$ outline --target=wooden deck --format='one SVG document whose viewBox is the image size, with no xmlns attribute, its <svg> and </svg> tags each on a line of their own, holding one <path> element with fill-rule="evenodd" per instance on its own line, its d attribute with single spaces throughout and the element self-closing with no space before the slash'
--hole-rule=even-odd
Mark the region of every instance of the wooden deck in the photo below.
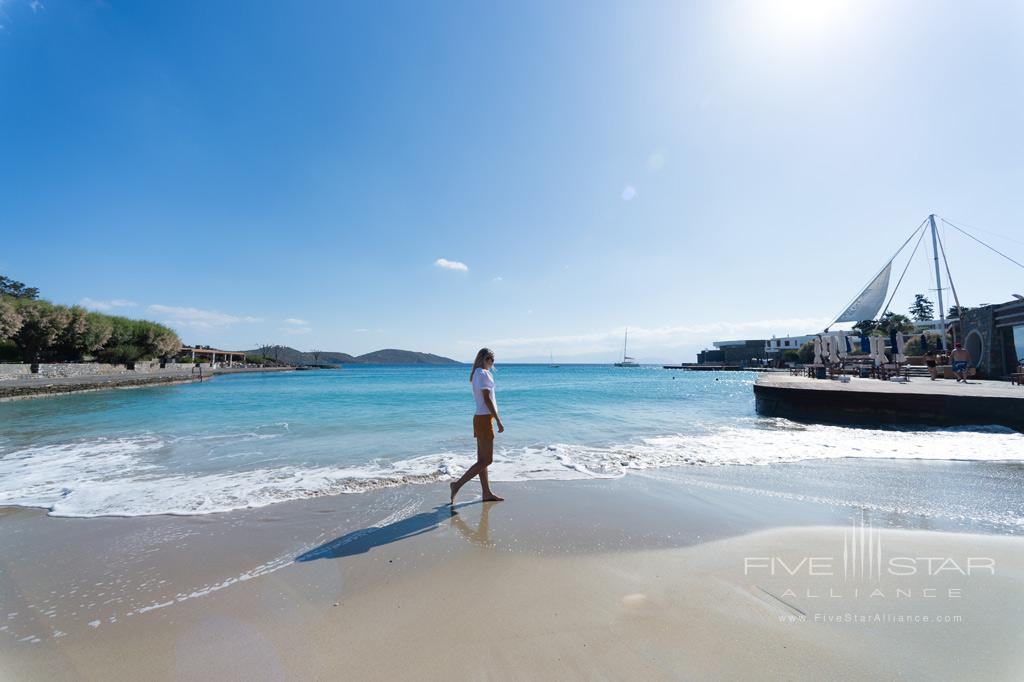
<svg viewBox="0 0 1024 682">
<path fill-rule="evenodd" d="M 915 378 L 906 383 L 854 378 L 847 383 L 831 380 L 819 380 L 783 374 L 767 374 L 759 377 L 754 386 L 757 412 L 766 416 L 779 416 L 798 420 L 872 424 L 918 424 L 948 426 L 965 425 L 1000 425 L 1024 432 L 1024 388 L 1005 382 L 973 380 L 965 384 L 949 380 L 931 381 L 925 378 Z"/>
</svg>

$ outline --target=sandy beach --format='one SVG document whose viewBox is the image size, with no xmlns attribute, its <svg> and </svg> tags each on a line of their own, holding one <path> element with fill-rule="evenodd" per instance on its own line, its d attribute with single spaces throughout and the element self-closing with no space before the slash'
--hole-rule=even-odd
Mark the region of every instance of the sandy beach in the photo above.
<svg viewBox="0 0 1024 682">
<path fill-rule="evenodd" d="M 0 0 L 0 682 L 521 681 L 1024 681 L 1024 241 L 1021 237 L 1024 87 L 1024 2 L 844 1 L 307 3 Z"/>
<path fill-rule="evenodd" d="M 1024 660 L 1019 622 L 1024 609 L 1024 541 L 1010 529 L 988 528 L 970 519 L 860 510 L 793 495 L 766 479 L 745 488 L 729 482 L 761 467 L 721 467 L 722 474 L 677 470 L 667 477 L 631 476 L 617 480 L 503 483 L 504 503 L 480 503 L 471 490 L 452 511 L 445 503 L 445 484 L 421 485 L 277 504 L 260 509 L 202 516 L 74 519 L 49 518 L 40 510 L 6 508 L 2 517 L 0 676 L 6 679 L 498 679 L 1017 679 Z M 963 472 L 945 463 L 921 476 L 959 477 Z"/>
</svg>

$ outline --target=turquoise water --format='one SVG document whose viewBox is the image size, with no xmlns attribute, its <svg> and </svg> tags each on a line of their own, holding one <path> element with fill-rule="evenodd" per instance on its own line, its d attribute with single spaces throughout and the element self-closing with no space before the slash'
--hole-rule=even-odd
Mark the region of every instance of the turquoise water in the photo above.
<svg viewBox="0 0 1024 682">
<path fill-rule="evenodd" d="M 217 512 L 297 498 L 440 480 L 459 473 L 475 459 L 471 423 L 473 405 L 467 367 L 353 367 L 337 370 L 223 376 L 201 384 L 91 393 L 0 404 L 0 503 L 45 507 L 56 515 L 79 516 Z M 492 480 L 612 477 L 636 470 L 685 465 L 750 464 L 841 457 L 1024 459 L 1024 437 L 1000 428 L 977 431 L 879 430 L 803 425 L 755 416 L 752 392 L 753 374 L 676 372 L 647 367 L 497 365 L 495 369 L 498 403 L 507 431 L 499 436 Z"/>
</svg>

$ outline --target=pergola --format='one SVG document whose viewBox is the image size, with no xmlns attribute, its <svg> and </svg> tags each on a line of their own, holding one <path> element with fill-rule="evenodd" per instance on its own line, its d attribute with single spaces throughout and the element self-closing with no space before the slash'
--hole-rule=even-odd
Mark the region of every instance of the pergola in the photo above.
<svg viewBox="0 0 1024 682">
<path fill-rule="evenodd" d="M 208 358 L 211 364 L 215 364 L 220 356 L 222 362 L 227 362 L 230 367 L 236 362 L 245 363 L 245 352 L 229 351 L 205 347 L 197 347 L 183 346 L 181 350 L 181 355 L 190 354 L 193 361 L 197 358 L 204 359 Z"/>
</svg>

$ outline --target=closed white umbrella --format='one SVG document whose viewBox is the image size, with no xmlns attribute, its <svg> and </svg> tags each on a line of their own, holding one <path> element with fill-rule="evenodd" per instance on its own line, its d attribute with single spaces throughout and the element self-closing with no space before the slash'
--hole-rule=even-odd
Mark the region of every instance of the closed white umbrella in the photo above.
<svg viewBox="0 0 1024 682">
<path fill-rule="evenodd" d="M 819 335 L 813 339 L 814 355 L 814 364 L 819 365 L 824 364 L 822 358 L 822 339 Z"/>
<path fill-rule="evenodd" d="M 887 363 L 888 359 L 884 351 L 884 337 L 872 336 L 871 338 L 872 356 L 874 360 L 875 366 L 880 366 Z"/>
<path fill-rule="evenodd" d="M 838 347 L 838 354 L 840 359 L 843 360 L 847 357 L 848 351 L 847 345 L 848 343 L 848 335 L 845 333 L 841 333 L 836 335 Z"/>
<path fill-rule="evenodd" d="M 834 335 L 828 337 L 829 341 L 829 358 L 832 364 L 837 364 L 840 362 L 839 345 L 839 337 Z"/>
<path fill-rule="evenodd" d="M 908 360 L 904 354 L 904 349 L 905 339 L 903 333 L 897 333 L 896 338 L 897 346 L 894 350 L 895 354 L 894 362 L 900 363 L 904 363 Z"/>
</svg>

